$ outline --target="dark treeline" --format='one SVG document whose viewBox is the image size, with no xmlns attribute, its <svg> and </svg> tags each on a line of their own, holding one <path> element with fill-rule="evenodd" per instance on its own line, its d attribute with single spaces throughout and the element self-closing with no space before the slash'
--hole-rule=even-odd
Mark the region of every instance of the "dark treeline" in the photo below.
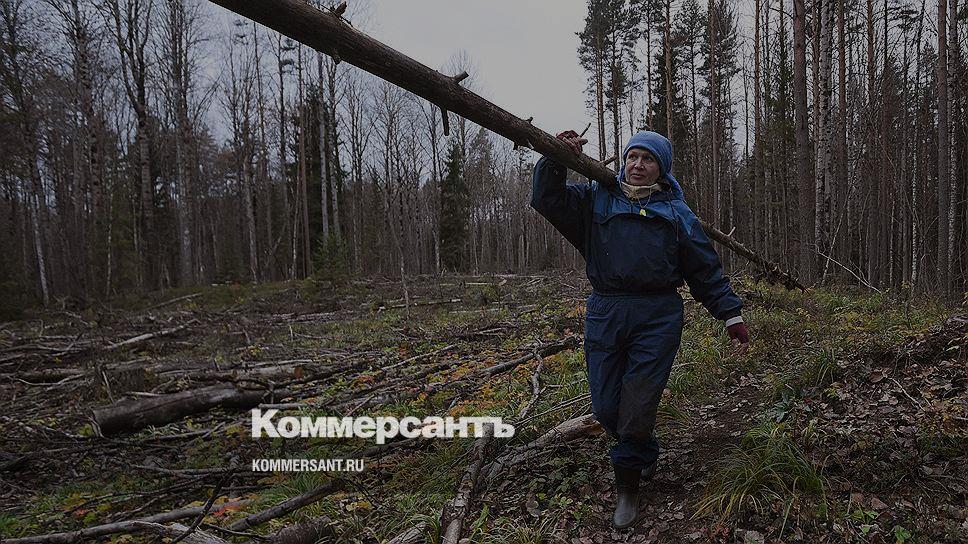
<svg viewBox="0 0 968 544">
<path fill-rule="evenodd" d="M 5 304 L 46 303 L 63 296 L 90 298 L 215 282 L 437 273 L 441 271 L 514 272 L 581 266 L 580 257 L 528 207 L 533 156 L 452 115 L 450 137 L 444 137 L 439 110 L 418 98 L 202 1 L 191 0 L 0 0 L 0 284 Z M 699 215 L 811 282 L 834 281 L 947 293 L 961 293 L 966 284 L 966 122 L 962 117 L 966 87 L 957 0 L 926 2 L 726 1 L 590 0 L 577 60 L 588 74 L 587 105 L 593 119 L 588 153 L 604 160 L 616 154 L 630 134 L 645 127 L 669 134 L 676 148 L 675 171 Z M 366 30 L 365 4 L 354 2 L 345 17 Z M 474 71 L 466 54 L 440 69 L 454 74 Z"/>
</svg>

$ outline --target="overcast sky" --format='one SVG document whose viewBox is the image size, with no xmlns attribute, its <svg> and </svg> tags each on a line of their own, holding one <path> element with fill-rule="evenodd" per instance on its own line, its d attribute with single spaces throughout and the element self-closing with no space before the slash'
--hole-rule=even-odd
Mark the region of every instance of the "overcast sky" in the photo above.
<svg viewBox="0 0 968 544">
<path fill-rule="evenodd" d="M 477 92 L 497 105 L 522 118 L 533 116 L 535 125 L 553 134 L 572 127 L 580 132 L 591 119 L 585 110 L 583 93 L 585 78 L 577 60 L 578 33 L 583 26 L 586 8 L 583 0 L 371 0 L 372 16 L 365 30 L 371 36 L 434 69 L 442 69 L 451 58 L 465 50 L 476 68 L 474 85 Z"/>
<path fill-rule="evenodd" d="M 431 68 L 454 75 L 444 67 L 463 52 L 470 60 L 473 67 L 468 85 L 476 92 L 497 105 L 522 118 L 534 116 L 534 124 L 552 134 L 568 129 L 581 130 L 593 119 L 586 109 L 584 92 L 586 77 L 577 60 L 578 33 L 583 27 L 587 0 L 348 0 L 349 7 L 346 16 L 358 29 Z M 584 150 L 591 156 L 598 155 L 594 127 L 586 134 L 590 141 Z M 230 33 L 229 21 L 238 17 L 216 7 Z M 741 121 L 742 110 L 738 109 L 738 141 L 742 141 L 745 131 Z M 741 22 L 745 16 L 745 2 L 740 2 L 739 11 Z M 637 55 L 641 60 L 646 57 L 641 42 Z M 743 90 L 740 86 L 735 89 L 741 99 Z"/>
</svg>

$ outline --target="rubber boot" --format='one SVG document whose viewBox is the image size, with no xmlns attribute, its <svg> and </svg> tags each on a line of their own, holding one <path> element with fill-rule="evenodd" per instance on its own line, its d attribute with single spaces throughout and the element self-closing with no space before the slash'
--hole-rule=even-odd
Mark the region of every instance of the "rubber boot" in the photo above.
<svg viewBox="0 0 968 544">
<path fill-rule="evenodd" d="M 658 461 L 656 461 L 649 467 L 641 470 L 641 479 L 645 481 L 651 480 L 654 476 L 656 472 L 656 469 Z"/>
<path fill-rule="evenodd" d="M 619 529 L 628 528 L 634 524 L 639 512 L 639 484 L 642 472 L 638 469 L 613 466 L 615 476 L 616 504 L 612 522 L 614 528 Z"/>
</svg>

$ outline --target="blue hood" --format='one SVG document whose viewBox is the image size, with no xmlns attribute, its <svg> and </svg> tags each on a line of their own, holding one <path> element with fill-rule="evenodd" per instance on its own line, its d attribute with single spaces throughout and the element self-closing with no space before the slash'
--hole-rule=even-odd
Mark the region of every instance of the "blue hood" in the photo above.
<svg viewBox="0 0 968 544">
<path fill-rule="evenodd" d="M 639 148 L 647 150 L 654 154 L 659 161 L 662 175 L 671 185 L 673 193 L 680 199 L 684 199 L 682 188 L 671 172 L 673 157 L 672 143 L 661 134 L 651 131 L 642 131 L 635 134 L 629 141 L 623 151 L 621 165 L 616 179 L 620 183 L 625 181 L 625 159 L 630 149 Z"/>
</svg>

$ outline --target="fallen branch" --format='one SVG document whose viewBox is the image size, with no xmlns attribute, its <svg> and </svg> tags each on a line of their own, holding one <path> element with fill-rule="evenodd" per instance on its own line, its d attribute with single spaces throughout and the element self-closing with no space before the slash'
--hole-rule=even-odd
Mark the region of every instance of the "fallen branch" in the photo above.
<svg viewBox="0 0 968 544">
<path fill-rule="evenodd" d="M 472 502 L 473 493 L 477 486 L 480 474 L 485 461 L 487 451 L 494 438 L 494 424 L 484 424 L 483 436 L 475 441 L 469 453 L 470 462 L 462 475 L 456 494 L 445 506 L 441 515 L 441 544 L 458 544 L 462 532 L 465 519 L 471 511 L 470 507 Z"/>
<path fill-rule="evenodd" d="M 111 344 L 103 348 L 103 351 L 115 351 L 121 349 L 134 347 L 152 339 L 174 334 L 197 322 L 198 321 L 193 319 L 188 322 L 178 326 L 152 333 L 145 333 L 117 343 Z"/>
<path fill-rule="evenodd" d="M 542 390 L 540 386 L 540 374 L 544 366 L 543 358 L 540 357 L 536 349 L 535 357 L 539 359 L 539 363 L 531 377 L 532 391 L 532 395 L 527 404 L 518 412 L 516 420 L 520 421 L 527 417 L 528 414 L 536 404 Z"/>
<path fill-rule="evenodd" d="M 380 306 L 377 310 L 378 312 L 387 310 L 388 309 L 397 309 L 410 307 L 427 306 L 450 304 L 455 304 L 463 301 L 457 297 L 452 299 L 429 301 L 416 301 L 409 304 L 404 303 L 402 304 L 395 304 L 387 306 Z"/>
<path fill-rule="evenodd" d="M 568 349 L 572 349 L 578 346 L 578 339 L 574 336 L 569 336 L 562 341 L 542 346 L 536 349 L 530 354 L 511 361 L 490 367 L 478 373 L 472 373 L 468 378 L 474 378 L 484 376 L 493 376 L 513 369 L 536 358 L 540 359 L 551 356 Z"/>
<path fill-rule="evenodd" d="M 577 439 L 599 434 L 605 431 L 592 413 L 582 416 L 564 421 L 535 440 L 504 455 L 492 463 L 487 469 L 485 481 L 489 482 L 494 480 L 508 467 L 525 463 L 540 454 L 543 449 Z"/>
<path fill-rule="evenodd" d="M 213 489 L 201 512 L 195 518 L 191 525 L 182 533 L 173 539 L 169 544 L 176 544 L 184 540 L 190 536 L 196 531 L 199 525 L 211 509 L 222 488 L 231 478 L 235 472 L 235 468 L 228 471 Z"/>
<path fill-rule="evenodd" d="M 332 480 L 303 494 L 293 497 L 263 511 L 253 514 L 229 524 L 226 528 L 231 531 L 244 531 L 267 522 L 273 519 L 277 519 L 318 501 L 332 493 L 341 489 L 343 484 L 342 480 Z"/>
<path fill-rule="evenodd" d="M 151 311 L 183 301 L 192 299 L 202 295 L 202 293 L 195 293 L 178 297 L 147 308 L 145 311 Z"/>
<path fill-rule="evenodd" d="M 135 526 L 145 532 L 149 532 L 160 536 L 173 538 L 173 542 L 183 541 L 179 538 L 179 535 L 185 535 L 184 541 L 188 544 L 229 544 L 227 541 L 219 537 L 203 531 L 188 533 L 185 532 L 188 528 L 180 524 L 165 525 L 157 523 L 138 521 L 134 521 Z"/>
<path fill-rule="evenodd" d="M 387 388 L 401 381 L 414 382 L 432 373 L 458 365 L 460 361 L 445 362 L 422 370 L 401 380 L 376 384 L 363 390 L 352 392 L 329 405 L 331 409 L 342 410 L 350 406 L 357 408 L 368 407 L 415 398 L 421 394 L 431 395 L 443 390 L 468 383 L 481 384 L 480 378 L 492 377 L 511 370 L 534 359 L 536 355 L 540 357 L 547 357 L 568 349 L 572 349 L 578 345 L 578 337 L 571 336 L 562 341 L 544 345 L 528 354 L 510 361 L 474 371 L 454 380 L 438 383 L 433 383 L 410 389 L 399 394 L 391 393 L 385 395 L 371 395 L 376 391 Z M 359 400 L 364 395 L 372 396 L 366 399 L 360 405 Z"/>
<path fill-rule="evenodd" d="M 454 348 L 456 344 L 450 344 L 448 345 L 429 352 L 414 356 L 383 368 L 385 372 L 418 360 L 429 357 L 443 351 L 447 351 Z"/>
<path fill-rule="evenodd" d="M 80 369 L 59 368 L 38 370 L 22 372 L 14 374 L 5 374 L 3 377 L 33 384 L 49 384 L 61 382 L 67 380 L 80 378 L 85 376 L 85 371 Z"/>
<path fill-rule="evenodd" d="M 141 524 L 160 524 L 196 516 L 203 511 L 203 506 L 196 506 L 171 511 L 137 519 L 94 526 L 74 531 L 2 540 L 3 544 L 71 544 L 80 540 L 100 537 L 113 534 L 127 534 L 141 532 L 147 529 Z M 240 506 L 250 501 L 238 501 L 219 506 Z"/>
</svg>

